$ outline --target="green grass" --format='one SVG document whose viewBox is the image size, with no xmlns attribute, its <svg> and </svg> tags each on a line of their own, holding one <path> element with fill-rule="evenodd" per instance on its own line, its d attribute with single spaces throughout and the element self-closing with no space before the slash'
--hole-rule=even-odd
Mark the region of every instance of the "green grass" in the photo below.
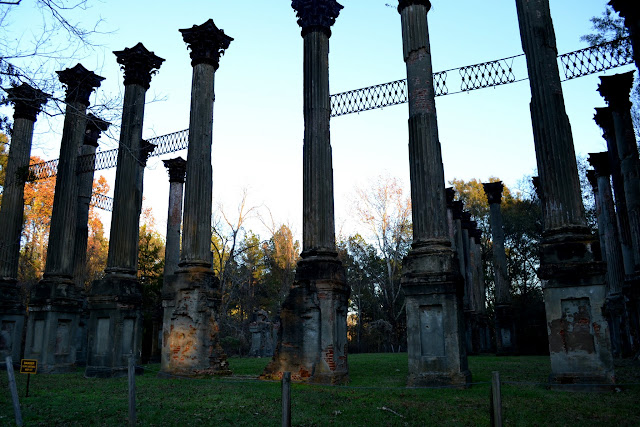
<svg viewBox="0 0 640 427">
<path fill-rule="evenodd" d="M 328 387 L 293 384 L 292 389 L 292 420 L 294 425 L 307 426 L 338 424 L 360 426 L 451 425 L 489 425 L 489 384 L 478 384 L 466 390 L 444 389 L 406 389 L 407 354 L 356 354 L 349 357 L 351 382 L 348 387 Z M 219 425 L 280 426 L 280 383 L 255 381 L 269 359 L 230 358 L 230 364 L 235 376 L 218 379 L 156 379 L 157 365 L 148 365 L 147 373 L 136 378 L 138 424 L 143 425 L 187 426 L 192 425 Z M 128 416 L 126 379 L 85 379 L 80 368 L 77 373 L 61 375 L 36 375 L 31 378 L 30 397 L 25 399 L 26 375 L 16 374 L 25 425 L 126 425 Z M 503 384 L 503 408 L 506 425 L 640 425 L 640 386 L 624 387 L 621 392 L 593 393 L 550 391 L 539 385 Z M 489 382 L 493 370 L 500 370 L 502 381 L 545 382 L 550 370 L 549 357 L 510 357 L 476 356 L 468 358 L 474 382 Z M 0 372 L 0 425 L 13 425 L 13 412 L 5 372 Z M 639 382 L 640 368 L 629 365 L 617 369 L 618 382 Z"/>
</svg>

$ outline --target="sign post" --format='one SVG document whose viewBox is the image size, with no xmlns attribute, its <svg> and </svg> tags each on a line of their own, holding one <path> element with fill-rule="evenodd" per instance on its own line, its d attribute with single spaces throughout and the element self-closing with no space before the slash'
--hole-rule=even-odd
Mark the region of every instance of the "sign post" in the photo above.
<svg viewBox="0 0 640 427">
<path fill-rule="evenodd" d="M 31 374 L 37 374 L 37 359 L 21 359 L 20 374 L 27 374 L 26 396 L 24 397 L 29 397 L 29 390 L 30 378 Z"/>
</svg>

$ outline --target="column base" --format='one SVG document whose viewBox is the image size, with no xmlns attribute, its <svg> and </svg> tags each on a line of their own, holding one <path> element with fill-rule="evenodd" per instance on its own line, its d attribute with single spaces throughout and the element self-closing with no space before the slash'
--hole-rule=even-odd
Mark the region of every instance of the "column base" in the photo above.
<svg viewBox="0 0 640 427">
<path fill-rule="evenodd" d="M 433 241 L 414 243 L 411 251 L 402 264 L 404 269 L 402 283 L 406 298 L 408 359 L 409 365 L 408 386 L 417 387 L 451 385 L 464 387 L 471 382 L 471 374 L 468 369 L 465 339 L 464 317 L 462 309 L 462 299 L 464 288 L 462 277 L 459 273 L 449 242 Z"/>
<path fill-rule="evenodd" d="M 179 376 L 195 378 L 205 378 L 215 376 L 231 375 L 226 355 L 219 344 L 219 328 L 216 318 L 216 308 L 219 302 L 217 291 L 219 287 L 218 280 L 209 266 L 182 266 L 176 273 L 168 278 L 167 289 L 174 290 L 163 295 L 164 314 L 163 319 L 163 332 L 160 376 L 166 377 Z"/>
<path fill-rule="evenodd" d="M 510 304 L 501 304 L 495 306 L 494 314 L 495 318 L 496 344 L 496 356 L 506 356 L 518 354 L 517 353 L 515 323 L 513 309 Z"/>
<path fill-rule="evenodd" d="M 126 274 L 110 273 L 103 279 L 94 281 L 88 299 L 89 320 L 88 327 L 88 342 L 87 363 L 85 371 L 85 377 L 92 378 L 109 378 L 125 376 L 128 372 L 129 358 L 133 355 L 136 360 L 136 365 L 140 364 L 140 357 L 142 326 L 142 295 L 140 285 L 136 277 Z"/>
<path fill-rule="evenodd" d="M 593 238 L 588 234 L 577 233 L 573 230 L 563 232 L 547 233 L 541 246 L 542 254 L 539 274 L 543 287 L 552 372 L 550 378 L 554 382 L 566 382 L 587 384 L 594 383 L 614 384 L 615 380 L 608 324 L 602 313 L 605 302 L 606 290 L 604 277 L 605 267 L 603 263 L 597 261 L 592 250 Z"/>
<path fill-rule="evenodd" d="M 615 390 L 615 378 L 607 376 L 595 376 L 587 372 L 581 372 L 583 373 L 563 374 L 550 374 L 549 379 L 549 389 L 560 391 L 589 392 L 610 392 Z"/>
<path fill-rule="evenodd" d="M 335 252 L 325 253 L 304 253 L 305 258 L 298 262 L 294 284 L 282 306 L 278 339 L 275 355 L 259 378 L 267 380 L 280 380 L 284 371 L 292 373 L 292 381 L 327 384 L 344 384 L 349 381 L 348 370 L 346 320 L 350 290 L 347 284 L 343 267 Z"/>
<path fill-rule="evenodd" d="M 74 372 L 76 368 L 76 337 L 83 304 L 80 291 L 70 278 L 58 276 L 46 276 L 33 288 L 29 310 L 24 358 L 38 360 L 38 373 L 65 373 Z"/>
<path fill-rule="evenodd" d="M 0 278 L 0 362 L 3 362 L 7 356 L 11 356 L 14 362 L 19 363 L 23 349 L 23 333 L 26 322 L 26 308 L 22 301 L 19 288 L 16 280 L 12 278 Z"/>
</svg>

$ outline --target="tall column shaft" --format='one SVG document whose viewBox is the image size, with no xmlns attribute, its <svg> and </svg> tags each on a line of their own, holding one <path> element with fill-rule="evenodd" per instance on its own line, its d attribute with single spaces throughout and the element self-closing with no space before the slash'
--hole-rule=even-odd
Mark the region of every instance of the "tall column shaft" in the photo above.
<svg viewBox="0 0 640 427">
<path fill-rule="evenodd" d="M 210 267 L 212 263 L 211 247 L 212 175 L 211 156 L 215 67 L 204 62 L 193 66 L 191 107 L 189 131 L 189 143 L 187 169 L 187 175 L 184 192 L 184 212 L 181 263 Z"/>
<path fill-rule="evenodd" d="M 110 238 L 106 272 L 116 272 L 134 276 L 137 274 L 139 234 L 139 224 L 140 208 L 142 204 L 142 183 L 140 179 L 140 170 L 143 166 L 139 155 L 141 148 L 146 88 L 136 83 L 125 85 L 122 119 L 114 195 L 113 211 L 110 232 Z"/>
<path fill-rule="evenodd" d="M 71 102 L 67 104 L 58 167 L 56 177 L 56 182 L 45 271 L 44 276 L 57 276 L 72 279 L 74 264 L 73 259 L 77 220 L 77 203 L 78 191 L 76 175 L 77 157 L 81 145 L 84 139 L 87 119 L 86 112 L 87 106 L 81 102 Z"/>
<path fill-rule="evenodd" d="M 304 117 L 305 125 L 303 157 L 303 251 L 307 252 L 316 250 L 335 251 L 335 241 L 332 154 L 330 143 L 330 103 L 329 80 L 329 37 L 323 31 L 312 31 L 304 36 Z"/>
<path fill-rule="evenodd" d="M 613 7 L 615 11 L 619 12 L 620 16 L 624 18 L 625 25 L 629 32 L 631 40 L 634 61 L 639 72 L 640 72 L 640 11 L 637 4 L 632 0 L 612 0 L 607 3 Z"/>
<path fill-rule="evenodd" d="M 501 211 L 501 207 L 499 203 L 494 203 L 490 205 L 490 221 L 493 246 L 494 279 L 495 289 L 496 304 L 508 304 L 511 302 L 510 283 L 507 271 L 507 265 L 504 242 L 505 236 L 504 237 L 503 221 Z"/>
<path fill-rule="evenodd" d="M 0 229 L 4 230 L 0 235 L 0 277 L 17 279 L 20 245 L 20 240 L 23 224 L 24 196 L 25 174 L 29 164 L 31 146 L 35 121 L 24 118 L 14 119 L 13 130 L 9 154 L 7 162 L 0 214 Z"/>
<path fill-rule="evenodd" d="M 77 176 L 78 182 L 77 222 L 76 241 L 74 248 L 74 258 L 75 262 L 74 277 L 77 286 L 83 287 L 86 280 L 85 273 L 86 269 L 88 233 L 88 225 L 90 204 L 92 195 L 93 185 L 94 170 L 81 172 Z M 81 148 L 79 154 L 81 156 L 90 156 L 95 155 L 96 150 L 96 146 L 84 144 Z"/>
<path fill-rule="evenodd" d="M 607 145 L 607 152 L 611 174 L 611 178 L 616 207 L 615 211 L 619 233 L 625 275 L 630 276 L 634 275 L 634 258 L 631 234 L 629 224 L 629 217 L 628 213 L 624 186 L 624 182 L 621 171 L 620 160 L 618 153 L 612 109 L 608 107 L 596 108 L 596 112 L 594 119 L 603 132 L 603 136 Z"/>
<path fill-rule="evenodd" d="M 527 64 L 532 93 L 531 112 L 538 171 L 542 193 L 546 196 L 543 204 L 544 218 L 544 228 L 546 232 L 573 226 L 584 227 L 586 222 L 581 196 L 572 133 L 565 107 L 557 61 L 557 51 L 556 40 L 547 0 L 516 0 L 523 49 L 527 57 Z"/>
<path fill-rule="evenodd" d="M 178 267 L 180 255 L 180 229 L 182 221 L 182 213 L 183 191 L 184 184 L 180 181 L 170 181 L 169 201 L 167 223 L 167 229 L 165 249 L 165 260 L 164 275 L 166 276 L 174 274 Z"/>
<path fill-rule="evenodd" d="M 444 239 L 447 235 L 446 208 L 444 182 L 444 172 L 442 162 L 441 148 L 438 135 L 431 53 L 425 5 L 415 4 L 404 8 L 401 13 L 404 60 L 406 64 L 409 107 L 409 152 L 413 227 L 414 241 L 424 241 L 428 239 Z"/>
</svg>

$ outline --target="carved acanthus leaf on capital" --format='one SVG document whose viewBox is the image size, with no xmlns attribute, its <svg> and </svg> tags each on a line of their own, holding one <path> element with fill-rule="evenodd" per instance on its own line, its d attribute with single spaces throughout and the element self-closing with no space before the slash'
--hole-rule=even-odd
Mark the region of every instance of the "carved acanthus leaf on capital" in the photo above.
<svg viewBox="0 0 640 427">
<path fill-rule="evenodd" d="M 601 83 L 598 87 L 598 91 L 608 104 L 611 107 L 615 110 L 620 109 L 627 109 L 631 107 L 630 94 L 634 79 L 634 72 L 630 70 L 630 72 L 608 76 L 601 76 L 600 79 Z"/>
<path fill-rule="evenodd" d="M 79 102 L 88 107 L 90 94 L 96 88 L 100 87 L 101 82 L 106 79 L 88 70 L 79 63 L 75 67 L 56 72 L 59 76 L 59 80 L 67 87 L 65 100 L 67 103 L 72 102 Z"/>
<path fill-rule="evenodd" d="M 167 160 L 163 160 L 164 166 L 168 169 L 169 177 L 169 182 L 175 182 L 184 183 L 186 173 L 187 161 L 180 157 L 175 158 Z"/>
<path fill-rule="evenodd" d="M 588 161 L 594 169 L 597 176 L 611 176 L 611 169 L 608 152 L 604 152 L 594 153 L 589 153 Z"/>
<path fill-rule="evenodd" d="M 165 60 L 155 55 L 154 53 L 147 50 L 141 42 L 130 48 L 126 48 L 121 51 L 116 51 L 112 52 L 117 56 L 117 61 L 124 73 L 124 85 L 137 84 L 147 89 L 149 89 L 152 76 L 157 73 L 161 65 Z"/>
<path fill-rule="evenodd" d="M 8 96 L 7 100 L 14 104 L 15 109 L 14 114 L 14 119 L 22 118 L 30 120 L 35 122 L 37 114 L 41 111 L 42 107 L 47 101 L 50 95 L 23 82 L 20 86 L 16 86 L 8 89 L 3 89 L 7 92 Z"/>
<path fill-rule="evenodd" d="M 208 64 L 213 66 L 217 70 L 219 66 L 219 60 L 234 39 L 226 35 L 223 30 L 218 28 L 211 18 L 202 25 L 195 25 L 191 28 L 178 30 L 182 33 L 184 42 L 188 44 L 191 51 L 190 56 L 192 60 L 192 66 L 200 64 Z"/>
<path fill-rule="evenodd" d="M 107 130 L 110 124 L 110 123 L 101 119 L 90 113 L 87 116 L 87 123 L 85 132 L 84 145 L 90 145 L 96 147 L 98 146 L 98 142 L 97 142 L 100 137 L 101 133 Z"/>
<path fill-rule="evenodd" d="M 422 5 L 426 7 L 428 12 L 430 10 L 431 6 L 431 2 L 428 0 L 400 0 L 397 9 L 399 13 L 401 13 L 403 9 L 411 5 Z"/>
<path fill-rule="evenodd" d="M 498 182 L 483 183 L 483 187 L 488 200 L 488 204 L 496 204 L 494 203 L 500 204 L 502 200 L 502 195 L 504 187 L 503 183 L 500 181 L 496 181 Z"/>
<path fill-rule="evenodd" d="M 145 167 L 146 167 L 147 161 L 157 146 L 157 145 L 150 143 L 146 140 L 141 140 L 139 155 L 139 160 L 141 164 Z"/>
<path fill-rule="evenodd" d="M 455 189 L 452 187 L 447 187 L 446 189 L 445 187 L 446 204 L 447 208 L 452 208 L 452 205 L 454 201 L 455 195 Z"/>
<path fill-rule="evenodd" d="M 343 6 L 335 0 L 293 0 L 291 6 L 296 12 L 298 18 L 297 23 L 302 29 L 302 37 L 314 30 L 318 30 L 323 31 L 329 38 L 331 34 L 330 28 L 335 22 Z"/>
<path fill-rule="evenodd" d="M 595 108 L 596 112 L 594 116 L 594 120 L 597 125 L 602 129 L 604 138 L 606 139 L 615 138 L 615 131 L 613 119 L 612 112 L 610 107 L 604 107 L 600 108 Z"/>
</svg>

